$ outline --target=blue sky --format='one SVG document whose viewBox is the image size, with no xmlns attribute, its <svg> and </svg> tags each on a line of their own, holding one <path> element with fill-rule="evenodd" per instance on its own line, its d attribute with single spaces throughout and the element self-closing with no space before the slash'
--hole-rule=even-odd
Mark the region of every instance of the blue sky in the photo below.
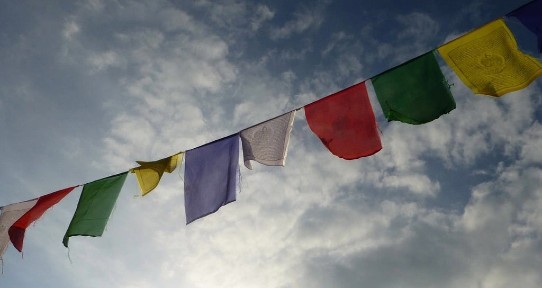
<svg viewBox="0 0 542 288">
<path fill-rule="evenodd" d="M 373 156 L 349 162 L 330 154 L 306 125 L 303 111 L 297 113 L 285 168 L 254 165 L 254 170 L 242 169 L 242 190 L 236 201 L 189 225 L 185 226 L 182 168 L 165 176 L 158 188 L 142 199 L 135 178 L 129 174 L 103 238 L 71 237 L 69 251 L 60 244 L 76 206 L 81 189 L 76 190 L 27 230 L 23 257 L 11 246 L 4 255 L 4 273 L 0 278 L 1 287 L 307 287 L 536 287 L 542 282 L 542 178 L 541 79 L 526 88 L 498 99 L 472 94 L 441 60 L 442 67 L 457 103 L 457 110 L 421 127 L 386 121 L 372 91 L 370 96 L 382 135 L 383 150 Z M 459 0 L 455 1 L 222 1 L 86 1 L 4 1 L 0 14 L 0 146 L 2 152 L 0 206 L 30 199 L 73 185 L 80 184 L 134 168 L 136 160 L 155 160 L 215 140 L 303 105 L 389 69 L 508 12 L 528 1 Z M 536 56 L 534 37 L 512 19 L 508 23 L 518 37 L 519 46 Z"/>
</svg>

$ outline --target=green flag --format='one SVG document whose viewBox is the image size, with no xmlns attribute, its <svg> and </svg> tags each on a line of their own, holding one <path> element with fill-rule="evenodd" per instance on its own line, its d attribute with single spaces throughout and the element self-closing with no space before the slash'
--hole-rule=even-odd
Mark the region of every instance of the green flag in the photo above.
<svg viewBox="0 0 542 288">
<path fill-rule="evenodd" d="M 429 52 L 397 67 L 372 78 L 372 83 L 384 114 L 388 121 L 399 121 L 411 124 L 421 124 L 429 122 L 438 118 L 442 115 L 450 112 L 456 107 L 455 102 L 450 92 L 449 87 L 435 58 L 433 52 Z"/>
<path fill-rule="evenodd" d="M 118 174 L 85 184 L 78 203 L 77 208 L 63 239 L 64 246 L 68 247 L 69 236 L 90 236 L 94 237 L 102 235 L 117 198 L 124 183 L 128 172 Z"/>
</svg>

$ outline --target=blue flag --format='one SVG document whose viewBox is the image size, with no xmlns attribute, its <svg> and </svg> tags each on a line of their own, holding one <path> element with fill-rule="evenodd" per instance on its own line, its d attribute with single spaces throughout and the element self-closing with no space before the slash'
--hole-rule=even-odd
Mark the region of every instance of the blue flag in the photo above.
<svg viewBox="0 0 542 288">
<path fill-rule="evenodd" d="M 184 188 L 186 223 L 188 224 L 195 220 L 216 212 L 220 207 L 236 200 L 236 193 L 239 186 L 239 135 L 235 134 L 215 141 L 200 147 L 187 151 L 185 155 L 185 171 Z"/>
<path fill-rule="evenodd" d="M 538 42 L 538 52 L 542 54 L 542 0 L 535 0 L 511 12 L 506 16 L 516 17 L 522 24 L 537 36 Z"/>
</svg>

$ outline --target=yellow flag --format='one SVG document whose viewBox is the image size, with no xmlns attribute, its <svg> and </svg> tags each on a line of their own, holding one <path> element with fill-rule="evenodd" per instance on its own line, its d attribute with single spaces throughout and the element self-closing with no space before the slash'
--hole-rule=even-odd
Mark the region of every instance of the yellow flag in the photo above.
<svg viewBox="0 0 542 288">
<path fill-rule="evenodd" d="M 474 93 L 495 96 L 501 96 L 507 93 L 525 88 L 529 84 L 542 74 L 542 64 L 535 58 L 525 54 L 519 50 L 513 35 L 502 19 L 498 19 L 449 43 L 437 49 L 444 59 L 460 78 Z"/>
<path fill-rule="evenodd" d="M 158 184 L 164 172 L 170 173 L 174 171 L 178 164 L 178 163 L 182 162 L 182 153 L 181 153 L 159 160 L 151 162 L 135 161 L 141 166 L 131 169 L 131 172 L 136 174 L 137 179 L 139 184 L 142 195 L 143 196 L 152 191 Z"/>
</svg>

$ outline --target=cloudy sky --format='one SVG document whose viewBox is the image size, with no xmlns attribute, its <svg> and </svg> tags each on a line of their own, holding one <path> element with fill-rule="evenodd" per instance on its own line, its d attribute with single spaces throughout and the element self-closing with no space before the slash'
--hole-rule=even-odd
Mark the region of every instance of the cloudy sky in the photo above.
<svg viewBox="0 0 542 288">
<path fill-rule="evenodd" d="M 145 197 L 137 197 L 139 190 L 134 175 L 129 175 L 102 238 L 72 237 L 69 250 L 60 243 L 76 207 L 81 189 L 77 189 L 27 230 L 23 257 L 11 245 L 5 253 L 0 287 L 132 287 L 450 287 L 538 287 L 542 281 L 542 124 L 542 79 L 525 89 L 497 99 L 474 94 L 440 61 L 457 103 L 457 110 L 421 127 L 386 121 L 373 93 L 371 98 L 382 136 L 383 150 L 371 157 L 347 162 L 332 155 L 309 130 L 302 110 L 297 114 L 285 168 L 254 165 L 254 171 L 241 167 L 242 181 L 237 201 L 202 219 L 185 226 L 182 168 L 165 176 L 158 188 Z M 155 160 L 207 143 L 301 106 L 398 65 L 528 2 L 499 0 L 415 1 L 380 0 L 252 1 L 244 0 L 148 1 L 2 1 L 0 12 L 0 169 L 0 206 L 33 198 L 73 185 L 81 184 L 134 168 L 136 160 Z M 535 38 L 513 19 L 508 21 L 523 49 L 535 55 Z"/>
</svg>

